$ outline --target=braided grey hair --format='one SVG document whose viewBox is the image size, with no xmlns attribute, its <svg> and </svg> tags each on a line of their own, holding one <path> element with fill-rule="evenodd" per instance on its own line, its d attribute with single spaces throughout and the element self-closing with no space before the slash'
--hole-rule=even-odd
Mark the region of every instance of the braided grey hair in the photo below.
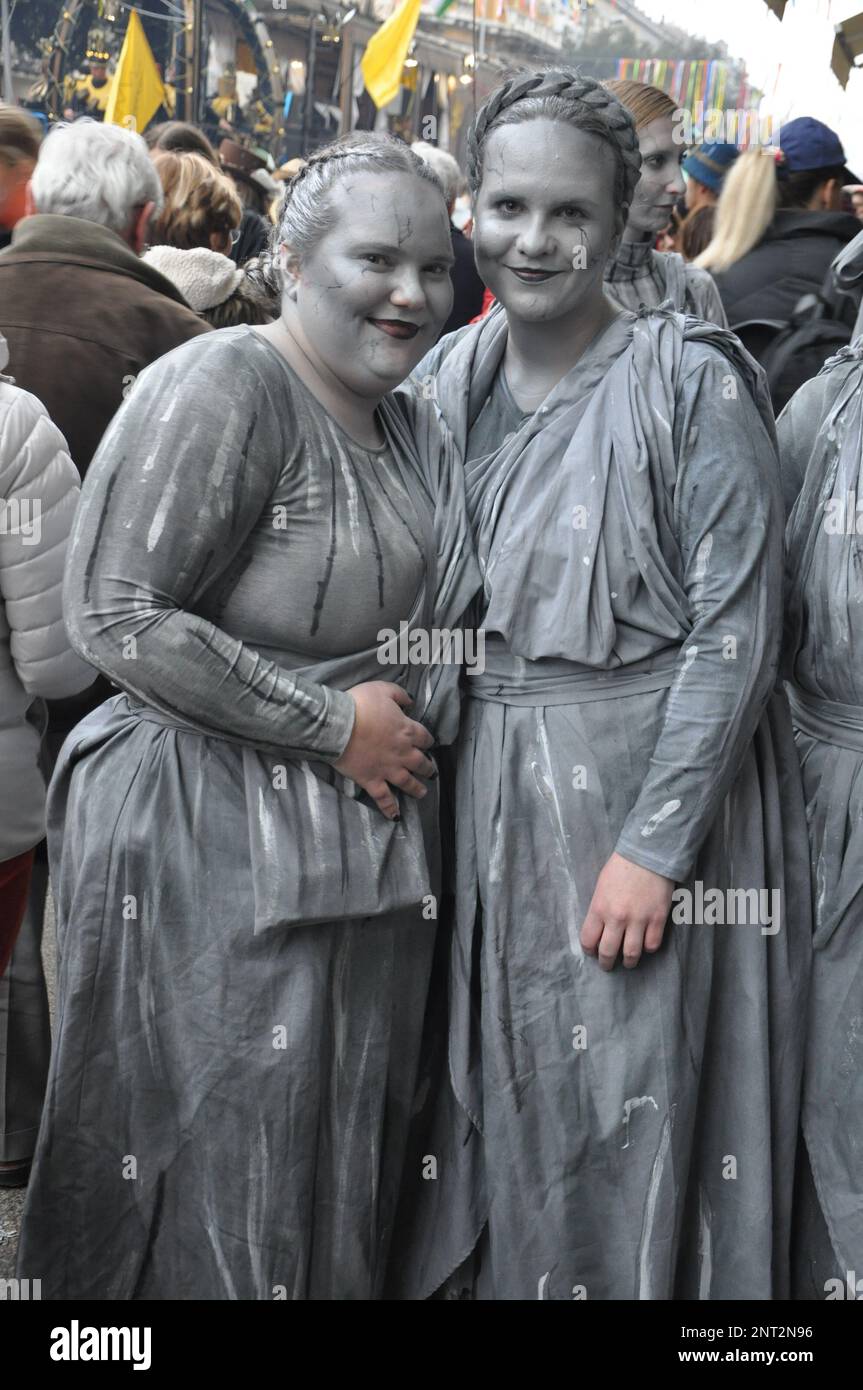
<svg viewBox="0 0 863 1390">
<path fill-rule="evenodd" d="M 380 173 L 395 172 L 412 174 L 432 184 L 444 196 L 441 182 L 432 169 L 403 143 L 391 137 L 355 132 L 313 153 L 304 166 L 288 183 L 279 209 L 278 224 L 271 245 L 287 244 L 300 259 L 308 253 L 331 228 L 334 214 L 328 195 L 333 186 L 343 178 L 362 172 Z"/>
<path fill-rule="evenodd" d="M 615 201 L 626 214 L 640 176 L 641 157 L 633 118 L 621 103 L 597 81 L 571 68 L 559 67 L 519 74 L 498 86 L 477 112 L 467 137 L 467 178 L 474 197 L 482 183 L 484 147 L 490 134 L 503 126 L 541 118 L 562 121 L 576 128 L 598 136 L 613 148 L 616 166 Z"/>
</svg>

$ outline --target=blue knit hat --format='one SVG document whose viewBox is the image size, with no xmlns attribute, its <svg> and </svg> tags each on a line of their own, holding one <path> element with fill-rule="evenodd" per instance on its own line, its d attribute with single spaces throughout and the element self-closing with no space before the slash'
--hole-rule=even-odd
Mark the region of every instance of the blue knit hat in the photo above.
<svg viewBox="0 0 863 1390">
<path fill-rule="evenodd" d="M 706 143 L 699 146 L 689 154 L 683 162 L 683 171 L 716 194 L 720 193 L 725 175 L 739 155 L 738 147 L 729 143 Z"/>
</svg>

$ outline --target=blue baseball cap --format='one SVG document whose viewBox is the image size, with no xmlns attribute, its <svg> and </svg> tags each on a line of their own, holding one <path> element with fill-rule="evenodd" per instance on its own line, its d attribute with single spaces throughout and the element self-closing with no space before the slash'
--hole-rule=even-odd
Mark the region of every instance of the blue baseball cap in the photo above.
<svg viewBox="0 0 863 1390">
<path fill-rule="evenodd" d="M 725 176 L 739 154 L 738 146 L 727 143 L 705 143 L 689 153 L 683 162 L 683 171 L 716 194 L 720 193 Z"/>
<path fill-rule="evenodd" d="M 786 169 L 791 173 L 815 171 L 824 168 L 843 168 L 842 183 L 858 183 L 857 178 L 846 167 L 844 150 L 837 134 L 829 127 L 815 118 L 801 117 L 781 125 L 778 142 Z"/>
</svg>

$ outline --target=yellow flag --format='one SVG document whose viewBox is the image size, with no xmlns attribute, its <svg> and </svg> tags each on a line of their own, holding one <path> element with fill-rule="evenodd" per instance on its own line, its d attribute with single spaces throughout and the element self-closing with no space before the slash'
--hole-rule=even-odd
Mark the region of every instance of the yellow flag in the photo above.
<svg viewBox="0 0 863 1390">
<path fill-rule="evenodd" d="M 165 99 L 165 89 L 138 13 L 132 10 L 130 17 L 117 68 L 112 80 L 111 89 L 105 114 L 105 122 L 125 125 L 142 132 Z"/>
<path fill-rule="evenodd" d="M 422 0 L 402 0 L 394 12 L 371 38 L 366 48 L 361 64 L 361 69 L 366 89 L 379 109 L 389 105 L 398 93 L 405 60 L 417 26 Z"/>
</svg>

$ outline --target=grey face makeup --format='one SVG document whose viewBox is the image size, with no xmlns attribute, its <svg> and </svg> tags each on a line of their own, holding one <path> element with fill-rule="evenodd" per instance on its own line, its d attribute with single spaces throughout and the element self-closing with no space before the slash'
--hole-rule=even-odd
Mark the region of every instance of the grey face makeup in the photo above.
<svg viewBox="0 0 863 1390">
<path fill-rule="evenodd" d="M 536 322 L 564 317 L 577 311 L 601 290 L 604 265 L 620 232 L 620 217 L 615 204 L 615 154 L 601 138 L 558 121 L 539 119 L 496 129 L 487 140 L 483 160 L 483 181 L 477 197 L 475 221 L 476 260 L 481 277 L 511 315 Z"/>
<path fill-rule="evenodd" d="M 407 173 L 363 173 L 337 184 L 329 195 L 333 215 L 330 228 L 294 270 L 290 291 L 307 344 L 347 388 L 361 397 L 379 396 L 402 382 L 436 340 L 450 312 L 453 298 L 450 271 L 453 260 L 449 221 L 442 193 L 427 180 Z"/>
<path fill-rule="evenodd" d="M 682 145 L 674 140 L 674 124 L 670 115 L 658 118 L 643 127 L 638 133 L 639 147 L 642 157 L 641 176 L 633 197 L 628 219 L 628 227 L 633 231 L 645 234 L 659 232 L 669 223 L 673 206 L 684 190 L 684 179 L 680 165 L 687 152 Z"/>
</svg>

